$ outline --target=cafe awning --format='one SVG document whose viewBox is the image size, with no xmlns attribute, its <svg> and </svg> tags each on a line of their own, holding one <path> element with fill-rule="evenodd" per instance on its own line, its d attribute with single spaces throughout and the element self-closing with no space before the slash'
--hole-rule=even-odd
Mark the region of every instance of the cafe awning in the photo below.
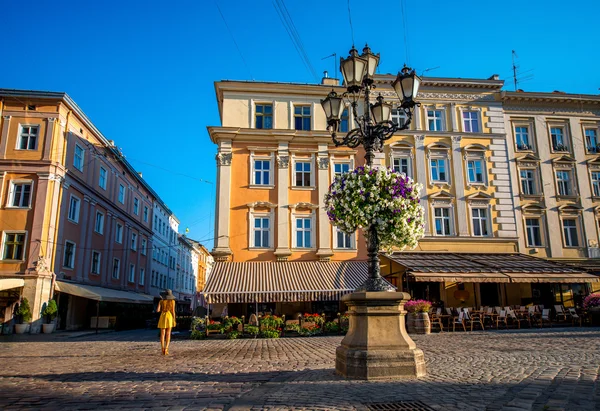
<svg viewBox="0 0 600 411">
<path fill-rule="evenodd" d="M 357 262 L 216 262 L 202 294 L 206 297 L 208 303 L 242 303 L 275 302 L 323 301 L 339 300 L 342 295 L 352 292 L 367 279 L 367 263 L 363 261 Z"/>
<path fill-rule="evenodd" d="M 7 279 L 0 279 L 0 291 L 7 290 L 15 288 L 19 288 L 24 286 L 24 279 L 17 279 L 9 278 Z"/>
<path fill-rule="evenodd" d="M 385 256 L 404 267 L 410 280 L 417 281 L 459 282 L 532 283 L 572 283 L 599 282 L 600 278 L 577 268 L 555 262 L 518 253 L 438 253 L 416 252 L 398 252 Z"/>
<path fill-rule="evenodd" d="M 126 303 L 143 304 L 152 304 L 154 300 L 154 297 L 150 295 L 139 293 L 112 289 L 84 284 L 73 283 L 62 281 L 56 281 L 55 285 L 56 291 L 72 295 L 97 301 Z"/>
</svg>

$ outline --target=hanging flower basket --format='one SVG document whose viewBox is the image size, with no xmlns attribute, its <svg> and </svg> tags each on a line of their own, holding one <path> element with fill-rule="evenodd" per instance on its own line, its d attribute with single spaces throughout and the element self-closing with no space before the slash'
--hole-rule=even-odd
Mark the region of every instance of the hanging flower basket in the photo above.
<svg viewBox="0 0 600 411">
<path fill-rule="evenodd" d="M 367 236 L 370 225 L 375 225 L 381 248 L 386 251 L 401 250 L 407 248 L 414 249 L 424 234 L 424 211 L 419 202 L 419 193 L 423 187 L 404 174 L 394 171 L 390 168 L 377 168 L 359 167 L 351 172 L 336 176 L 325 198 L 325 207 L 331 223 L 347 234 L 351 234 L 361 227 Z"/>
</svg>

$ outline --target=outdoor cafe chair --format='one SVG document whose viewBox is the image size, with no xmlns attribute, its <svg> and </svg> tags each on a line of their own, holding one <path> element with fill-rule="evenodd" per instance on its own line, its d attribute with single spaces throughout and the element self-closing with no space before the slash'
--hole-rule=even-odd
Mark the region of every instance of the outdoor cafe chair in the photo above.
<svg viewBox="0 0 600 411">
<path fill-rule="evenodd" d="M 508 328 L 506 312 L 505 310 L 500 310 L 499 314 L 496 319 L 496 329 L 499 329 L 499 325 L 500 323 L 504 323 L 506 329 Z"/>
<path fill-rule="evenodd" d="M 447 314 L 448 315 L 452 316 L 454 315 L 452 309 L 453 308 L 447 307 L 446 306 L 445 310 Z"/>
<path fill-rule="evenodd" d="M 496 306 L 494 307 L 496 314 L 500 314 L 500 313 L 502 309 L 500 306 Z"/>
<path fill-rule="evenodd" d="M 519 330 L 521 327 L 520 325 L 522 321 L 525 321 L 529 323 L 529 327 L 531 327 L 531 323 L 529 319 L 529 317 L 518 317 L 514 311 L 511 311 L 507 313 L 512 321 L 517 323 L 518 325 Z"/>
<path fill-rule="evenodd" d="M 474 323 L 475 323 L 479 324 L 482 330 L 485 330 L 482 320 L 481 315 L 479 314 L 470 314 L 467 312 L 465 312 L 465 320 L 469 322 L 470 324 L 470 331 L 473 331 L 473 327 Z"/>
<path fill-rule="evenodd" d="M 566 321 L 567 317 L 567 313 L 564 311 L 564 307 L 561 305 L 554 305 L 557 320 L 559 320 L 560 322 L 561 316 L 563 321 Z"/>
<path fill-rule="evenodd" d="M 453 331 L 457 330 L 456 329 L 456 326 L 457 324 L 462 325 L 464 331 L 466 332 L 466 328 L 464 316 L 465 315 L 464 312 L 460 311 L 458 317 L 454 317 L 452 320 L 453 326 Z"/>
<path fill-rule="evenodd" d="M 550 316 L 550 309 L 543 309 L 542 312 L 542 314 L 539 321 L 540 321 L 540 328 L 543 328 L 543 323 L 546 322 L 550 324 L 550 327 L 552 327 L 552 322 Z"/>
<path fill-rule="evenodd" d="M 578 314 L 575 308 L 572 307 L 567 309 L 570 315 L 572 320 L 572 324 L 575 325 L 575 322 L 579 322 L 579 326 L 581 327 L 583 318 Z"/>
<path fill-rule="evenodd" d="M 442 310 L 441 308 L 437 308 L 435 312 L 430 315 L 430 321 L 432 326 L 435 325 L 439 326 L 440 330 L 440 333 L 444 331 L 443 327 L 442 318 Z"/>
</svg>

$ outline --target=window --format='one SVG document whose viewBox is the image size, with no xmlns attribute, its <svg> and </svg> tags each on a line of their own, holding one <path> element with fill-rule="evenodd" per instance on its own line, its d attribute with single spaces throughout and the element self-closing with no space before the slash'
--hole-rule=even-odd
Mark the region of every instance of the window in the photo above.
<svg viewBox="0 0 600 411">
<path fill-rule="evenodd" d="M 431 178 L 433 182 L 447 182 L 446 167 L 446 163 L 445 159 L 430 159 L 431 174 Z"/>
<path fill-rule="evenodd" d="M 140 249 L 141 254 L 145 256 L 147 253 L 147 240 L 144 238 L 142 238 L 141 241 L 141 251 Z"/>
<path fill-rule="evenodd" d="M 104 214 L 98 211 L 96 212 L 95 227 L 95 232 L 100 233 L 98 234 L 103 234 L 104 228 Z"/>
<path fill-rule="evenodd" d="M 334 176 L 337 176 L 346 173 L 348 173 L 350 169 L 350 163 L 346 162 L 342 163 L 334 163 Z"/>
<path fill-rule="evenodd" d="M 254 160 L 253 163 L 254 167 L 254 171 L 253 184 L 258 185 L 270 185 L 271 183 L 270 179 L 271 171 L 271 164 L 270 160 Z"/>
<path fill-rule="evenodd" d="M 451 236 L 451 225 L 450 208 L 434 208 L 434 218 L 436 233 L 436 235 L 441 236 Z"/>
<path fill-rule="evenodd" d="M 130 264 L 129 276 L 128 281 L 132 283 L 135 282 L 135 266 L 134 264 Z"/>
<path fill-rule="evenodd" d="M 125 203 L 125 187 L 121 184 L 119 184 L 119 190 L 118 197 L 118 201 L 123 204 Z"/>
<path fill-rule="evenodd" d="M 312 232 L 311 228 L 312 224 L 312 220 L 309 216 L 308 218 L 296 218 L 296 248 L 311 248 Z"/>
<path fill-rule="evenodd" d="M 36 150 L 37 146 L 37 139 L 39 130 L 39 126 L 21 126 L 21 130 L 18 143 L 18 149 L 23 150 Z"/>
<path fill-rule="evenodd" d="M 24 232 L 5 232 L 4 237 L 3 260 L 23 260 L 24 256 L 26 233 Z"/>
<path fill-rule="evenodd" d="M 535 171 L 530 169 L 526 169 L 524 170 L 520 170 L 521 191 L 523 195 L 533 195 L 537 194 L 536 186 L 535 181 Z"/>
<path fill-rule="evenodd" d="M 294 106 L 294 118 L 295 130 L 311 131 L 311 106 Z"/>
<path fill-rule="evenodd" d="M 115 241 L 118 243 L 122 244 L 123 228 L 123 227 L 120 223 L 116 223 Z"/>
<path fill-rule="evenodd" d="M 597 153 L 600 151 L 600 147 L 598 143 L 597 133 L 597 129 L 585 129 L 585 138 L 587 151 L 590 153 Z"/>
<path fill-rule="evenodd" d="M 73 222 L 78 223 L 79 219 L 80 205 L 80 200 L 76 197 L 72 195 L 71 194 L 70 201 L 68 215 L 68 219 Z"/>
<path fill-rule="evenodd" d="M 516 126 L 515 129 L 515 135 L 517 150 L 531 150 L 532 148 L 529 137 L 529 128 L 526 126 Z"/>
<path fill-rule="evenodd" d="M 564 133 L 564 128 L 560 127 L 551 127 L 550 131 L 552 143 L 552 149 L 555 151 L 561 151 L 561 152 L 569 150 L 566 144 L 566 141 Z"/>
<path fill-rule="evenodd" d="M 140 268 L 139 285 L 142 285 L 143 287 L 145 280 L 145 270 L 144 268 Z"/>
<path fill-rule="evenodd" d="M 75 249 L 75 243 L 68 241 L 65 242 L 63 261 L 63 267 L 72 269 L 73 267 L 74 269 Z"/>
<path fill-rule="evenodd" d="M 138 198 L 134 198 L 134 205 L 133 210 L 135 215 L 139 215 L 139 200 Z"/>
<path fill-rule="evenodd" d="M 472 211 L 473 235 L 476 236 L 487 236 L 488 234 L 487 213 L 487 209 L 483 208 L 473 208 Z"/>
<path fill-rule="evenodd" d="M 349 112 L 347 108 L 342 112 L 340 126 L 340 132 L 348 132 L 349 130 Z"/>
<path fill-rule="evenodd" d="M 107 184 L 107 172 L 105 168 L 101 167 L 100 166 L 99 175 L 99 179 L 98 184 L 102 189 L 106 190 Z"/>
<path fill-rule="evenodd" d="M 527 243 L 528 247 L 542 247 L 541 234 L 541 226 L 539 218 L 526 218 L 525 222 L 526 226 L 527 238 Z"/>
<path fill-rule="evenodd" d="M 149 212 L 149 208 L 146 206 L 144 206 L 143 219 L 144 222 L 148 222 Z"/>
<path fill-rule="evenodd" d="M 404 126 L 406 122 L 407 118 L 406 113 L 402 108 L 398 107 L 392 109 L 391 117 L 392 121 L 398 125 L 400 127 Z"/>
<path fill-rule="evenodd" d="M 255 104 L 255 128 L 260 129 L 273 129 L 273 108 L 272 104 Z"/>
<path fill-rule="evenodd" d="M 336 226 L 335 231 L 336 239 L 335 248 L 340 249 L 354 249 L 354 243 L 353 239 L 354 235 L 352 234 L 348 234 L 342 231 L 338 228 Z"/>
<path fill-rule="evenodd" d="M 78 145 L 76 143 L 75 147 L 74 152 L 73 166 L 80 171 L 83 171 L 84 161 L 84 149 Z"/>
<path fill-rule="evenodd" d="M 270 219 L 267 217 L 254 217 L 253 237 L 254 239 L 253 247 L 258 248 L 270 248 Z"/>
<path fill-rule="evenodd" d="M 563 219 L 563 228 L 565 240 L 565 247 L 578 247 L 579 243 L 577 225 L 577 219 Z"/>
<path fill-rule="evenodd" d="M 467 163 L 468 175 L 468 179 L 469 183 L 484 183 L 483 164 L 483 160 L 468 160 Z"/>
<path fill-rule="evenodd" d="M 12 181 L 11 184 L 11 190 L 9 200 L 9 206 L 12 207 L 22 208 L 26 208 L 30 207 L 31 203 L 32 182 L 22 182 Z"/>
<path fill-rule="evenodd" d="M 131 240 L 131 247 L 130 245 L 131 250 L 136 251 L 137 251 L 137 235 L 136 233 L 132 233 Z"/>
<path fill-rule="evenodd" d="M 300 187 L 311 187 L 311 161 L 296 161 L 295 164 L 295 186 Z"/>
<path fill-rule="evenodd" d="M 591 175 L 592 188 L 593 190 L 592 195 L 595 197 L 600 197 L 600 172 L 592 172 Z"/>
<path fill-rule="evenodd" d="M 100 274 L 100 253 L 97 251 L 92 251 L 91 271 L 92 274 Z"/>
<path fill-rule="evenodd" d="M 570 181 L 570 171 L 557 171 L 556 174 L 558 190 L 559 196 L 569 196 L 573 193 Z"/>
<path fill-rule="evenodd" d="M 158 218 L 155 214 L 154 219 L 154 229 L 157 229 L 158 223 Z"/>
<path fill-rule="evenodd" d="M 393 171 L 403 173 L 408 176 L 411 176 L 410 169 L 411 169 L 410 164 L 411 166 L 411 158 L 409 157 L 394 157 L 393 160 Z"/>
<path fill-rule="evenodd" d="M 116 258 L 113 259 L 113 263 L 112 278 L 115 279 L 119 279 L 120 275 L 120 260 Z"/>
<path fill-rule="evenodd" d="M 476 111 L 463 111 L 462 115 L 463 115 L 464 132 L 471 132 L 476 133 L 480 132 L 479 121 L 479 113 Z"/>
<path fill-rule="evenodd" d="M 433 131 L 444 131 L 443 124 L 443 112 L 440 110 L 427 110 L 428 130 Z"/>
</svg>

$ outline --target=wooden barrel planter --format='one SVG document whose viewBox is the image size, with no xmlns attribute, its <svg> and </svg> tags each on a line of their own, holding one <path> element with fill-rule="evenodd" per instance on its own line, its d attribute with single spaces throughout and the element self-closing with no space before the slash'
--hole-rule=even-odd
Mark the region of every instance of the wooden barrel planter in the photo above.
<svg viewBox="0 0 600 411">
<path fill-rule="evenodd" d="M 431 326 L 429 317 L 428 313 L 422 312 L 418 312 L 410 316 L 414 318 L 414 321 L 413 325 L 415 334 L 431 334 Z"/>
<path fill-rule="evenodd" d="M 406 329 L 408 333 L 415 333 L 415 323 L 416 313 L 414 313 L 408 312 L 405 317 L 406 321 Z"/>
</svg>

